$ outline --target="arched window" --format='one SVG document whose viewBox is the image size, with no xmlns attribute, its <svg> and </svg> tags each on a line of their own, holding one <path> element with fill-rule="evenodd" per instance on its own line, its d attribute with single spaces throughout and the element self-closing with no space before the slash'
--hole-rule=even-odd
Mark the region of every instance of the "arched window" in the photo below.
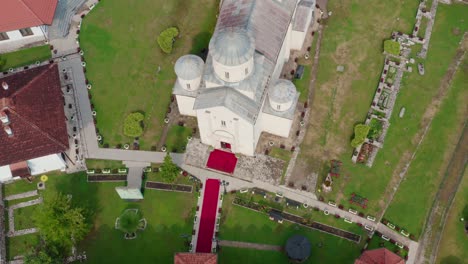
<svg viewBox="0 0 468 264">
<path fill-rule="evenodd" d="M 229 79 L 229 72 L 225 72 L 225 78 L 228 79 Z"/>
<path fill-rule="evenodd" d="M 281 105 L 278 104 L 277 106 L 277 110 L 281 110 Z"/>
<path fill-rule="evenodd" d="M 187 85 L 187 89 L 189 89 L 190 91 L 191 87 L 189 83 L 185 84 Z"/>
</svg>

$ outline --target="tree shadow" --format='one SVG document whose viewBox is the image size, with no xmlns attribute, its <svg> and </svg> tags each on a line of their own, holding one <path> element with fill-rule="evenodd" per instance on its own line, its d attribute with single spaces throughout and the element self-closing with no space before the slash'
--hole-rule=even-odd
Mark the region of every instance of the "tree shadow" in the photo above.
<svg viewBox="0 0 468 264">
<path fill-rule="evenodd" d="M 199 56 L 205 61 L 208 53 L 208 48 L 210 39 L 212 35 L 210 32 L 201 32 L 194 37 L 192 41 L 192 48 L 190 52 L 192 54 L 198 55 Z"/>
</svg>

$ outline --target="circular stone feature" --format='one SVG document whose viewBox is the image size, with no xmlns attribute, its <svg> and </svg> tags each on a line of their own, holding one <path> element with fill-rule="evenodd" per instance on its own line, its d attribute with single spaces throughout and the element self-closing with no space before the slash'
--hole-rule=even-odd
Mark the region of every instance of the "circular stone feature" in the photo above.
<svg viewBox="0 0 468 264">
<path fill-rule="evenodd" d="M 305 237 L 301 235 L 295 235 L 288 239 L 288 240 L 285 247 L 285 250 L 289 258 L 290 259 L 297 262 L 302 262 L 304 261 L 310 256 L 311 252 L 311 244 L 309 240 Z"/>
<path fill-rule="evenodd" d="M 255 49 L 254 40 L 252 36 L 246 30 L 238 28 L 226 28 L 217 32 L 212 38 L 209 45 L 209 49 L 214 60 L 219 63 L 228 66 L 235 66 L 240 65 L 247 62 L 253 57 Z"/>
</svg>

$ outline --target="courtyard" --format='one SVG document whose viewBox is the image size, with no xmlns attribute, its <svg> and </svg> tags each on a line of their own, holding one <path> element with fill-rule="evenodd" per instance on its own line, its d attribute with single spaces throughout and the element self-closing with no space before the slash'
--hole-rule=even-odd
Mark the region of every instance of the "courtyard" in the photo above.
<svg viewBox="0 0 468 264">
<path fill-rule="evenodd" d="M 82 173 L 68 175 L 50 174 L 46 186 L 46 190 L 40 192 L 57 191 L 72 195 L 74 202 L 83 207 L 89 212 L 89 220 L 93 227 L 90 233 L 78 247 L 78 252 L 86 252 L 88 263 L 130 263 L 135 260 L 147 263 L 156 260 L 166 263 L 173 262 L 173 253 L 189 250 L 183 235 L 191 234 L 193 226 L 193 216 L 195 212 L 196 197 L 194 193 L 186 193 L 149 190 L 145 190 L 145 200 L 138 202 L 126 202 L 120 199 L 115 191 L 115 187 L 124 185 L 126 183 L 88 183 L 86 174 Z M 138 209 L 148 222 L 146 229 L 138 232 L 137 238 L 132 240 L 125 240 L 122 232 L 114 228 L 116 218 L 120 216 L 124 210 L 130 208 Z M 7 239 L 8 260 L 15 256 L 24 254 L 38 242 L 37 233 L 28 235 L 12 237 Z M 32 184 L 21 181 L 10 184 L 4 185 L 4 192 L 10 195 L 34 190 L 36 188 L 37 178 Z M 18 220 L 25 222 L 24 215 L 20 212 Z M 29 227 L 34 224 L 29 220 L 25 227 Z"/>
<path fill-rule="evenodd" d="M 80 36 L 80 45 L 83 50 L 86 61 L 86 75 L 93 88 L 91 92 L 92 97 L 91 101 L 97 113 L 97 127 L 103 138 L 103 143 L 111 146 L 122 145 L 133 142 L 133 138 L 126 137 L 123 133 L 123 120 L 129 113 L 137 111 L 143 112 L 145 117 L 144 121 L 145 133 L 139 138 L 140 148 L 147 150 L 159 144 L 163 131 L 165 118 L 171 102 L 171 92 L 176 77 L 173 69 L 173 65 L 179 56 L 189 53 L 199 53 L 208 46 L 208 42 L 215 25 L 218 1 L 214 0 L 192 1 L 183 2 L 184 9 L 178 1 L 154 1 L 146 0 L 134 2 L 130 5 L 127 1 L 120 1 L 101 2 L 88 16 L 84 18 Z M 179 27 L 180 35 L 176 40 L 172 54 L 166 54 L 161 51 L 157 43 L 156 39 L 160 32 L 171 26 Z M 174 145 L 173 141 L 167 143 Z"/>
</svg>

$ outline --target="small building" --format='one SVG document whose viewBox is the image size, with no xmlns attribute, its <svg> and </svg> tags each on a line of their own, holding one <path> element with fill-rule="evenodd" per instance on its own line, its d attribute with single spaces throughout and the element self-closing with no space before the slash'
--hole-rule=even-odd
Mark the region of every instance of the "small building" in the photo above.
<svg viewBox="0 0 468 264">
<path fill-rule="evenodd" d="M 176 253 L 174 257 L 174 264 L 217 264 L 217 255 L 212 253 Z"/>
<path fill-rule="evenodd" d="M 377 264 L 375 263 L 382 264 L 405 264 L 405 262 L 401 257 L 385 248 L 378 248 L 380 249 L 368 250 L 364 251 L 360 257 L 353 263 L 356 264 Z"/>
<path fill-rule="evenodd" d="M 66 164 L 61 154 L 69 148 L 69 141 L 64 110 L 64 103 L 57 64 L 49 64 L 13 74 L 0 79 L 0 181 L 6 181 L 16 177 L 25 177 L 55 170 L 66 170 Z"/>
<path fill-rule="evenodd" d="M 295 235 L 290 238 L 287 241 L 285 248 L 286 253 L 289 259 L 294 262 L 299 263 L 303 262 L 308 259 L 311 253 L 311 244 L 309 240 L 304 236 L 300 235 Z"/>
<path fill-rule="evenodd" d="M 42 44 L 48 41 L 48 28 L 52 23 L 58 0 L 2 0 L 0 3 L 0 53 L 2 53 L 32 46 L 36 44 Z"/>
</svg>

